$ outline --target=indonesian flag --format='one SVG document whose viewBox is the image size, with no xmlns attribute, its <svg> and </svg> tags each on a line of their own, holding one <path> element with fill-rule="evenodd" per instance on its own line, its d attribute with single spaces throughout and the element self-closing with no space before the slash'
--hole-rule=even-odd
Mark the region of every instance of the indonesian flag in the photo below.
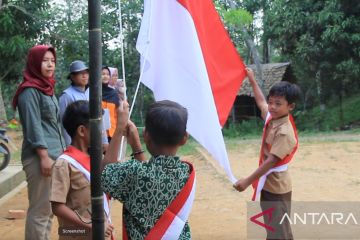
<svg viewBox="0 0 360 240">
<path fill-rule="evenodd" d="M 171 100 L 177 102 L 187 108 L 189 115 L 187 130 L 214 158 L 223 168 L 232 182 L 236 181 L 230 167 L 221 128 L 225 123 L 242 82 L 246 74 L 245 67 L 230 39 L 219 17 L 211 0 L 145 0 L 143 18 L 137 42 L 137 48 L 141 55 L 141 73 L 140 80 L 153 91 L 156 100 Z"/>
</svg>

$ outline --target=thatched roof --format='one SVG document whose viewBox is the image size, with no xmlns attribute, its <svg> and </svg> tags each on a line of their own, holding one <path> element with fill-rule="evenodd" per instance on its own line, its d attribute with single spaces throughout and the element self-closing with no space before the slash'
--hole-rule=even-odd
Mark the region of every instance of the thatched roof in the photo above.
<svg viewBox="0 0 360 240">
<path fill-rule="evenodd" d="M 292 75 L 288 69 L 290 67 L 290 63 L 288 62 L 284 62 L 286 63 L 276 63 L 262 64 L 262 69 L 264 81 L 264 94 L 267 94 L 274 83 L 285 80 L 288 81 L 292 82 L 294 80 L 290 79 L 287 79 Z M 253 92 L 250 84 L 247 78 L 245 78 L 242 85 L 238 95 L 242 95 L 253 96 Z M 258 76 L 255 65 L 248 65 L 248 67 L 252 69 L 255 73 L 255 77 Z"/>
</svg>

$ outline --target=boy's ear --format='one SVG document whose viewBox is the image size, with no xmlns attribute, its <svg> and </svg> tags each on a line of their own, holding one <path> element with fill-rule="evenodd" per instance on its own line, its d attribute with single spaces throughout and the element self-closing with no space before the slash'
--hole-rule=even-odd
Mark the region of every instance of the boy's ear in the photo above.
<svg viewBox="0 0 360 240">
<path fill-rule="evenodd" d="M 180 140 L 179 146 L 181 146 L 185 145 L 189 137 L 189 135 L 187 131 L 186 133 L 181 141 Z"/>
<path fill-rule="evenodd" d="M 289 104 L 289 110 L 292 111 L 295 109 L 295 105 L 297 104 L 293 103 L 291 104 Z"/>
<path fill-rule="evenodd" d="M 84 137 L 85 135 L 86 127 L 83 125 L 79 125 L 81 126 L 78 126 L 76 133 L 79 137 Z"/>
</svg>

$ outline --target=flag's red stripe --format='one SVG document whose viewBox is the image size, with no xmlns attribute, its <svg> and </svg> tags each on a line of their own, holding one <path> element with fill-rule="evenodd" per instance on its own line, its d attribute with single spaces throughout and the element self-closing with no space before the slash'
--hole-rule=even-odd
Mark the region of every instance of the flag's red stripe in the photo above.
<svg viewBox="0 0 360 240">
<path fill-rule="evenodd" d="M 78 149 L 71 145 L 69 145 L 67 149 L 63 153 L 73 158 L 74 159 L 83 166 L 86 170 L 90 172 L 91 167 L 90 164 L 90 156 L 84 153 Z"/>
<path fill-rule="evenodd" d="M 189 166 L 191 172 L 188 180 L 181 191 L 179 193 L 176 198 L 172 201 L 168 208 L 166 208 L 164 212 L 156 223 L 155 225 L 150 231 L 146 237 L 145 240 L 157 239 L 161 239 L 171 224 L 176 215 L 177 215 L 184 205 L 190 194 L 191 193 L 195 178 L 195 172 L 191 163 L 187 162 L 186 163 L 190 165 Z"/>
<path fill-rule="evenodd" d="M 192 17 L 196 28 L 201 47 L 210 81 L 220 123 L 223 127 L 225 123 L 240 87 L 242 82 L 246 75 L 245 66 L 236 49 L 231 41 L 229 36 L 211 0 L 178 0 L 178 2 L 186 8 Z"/>
</svg>

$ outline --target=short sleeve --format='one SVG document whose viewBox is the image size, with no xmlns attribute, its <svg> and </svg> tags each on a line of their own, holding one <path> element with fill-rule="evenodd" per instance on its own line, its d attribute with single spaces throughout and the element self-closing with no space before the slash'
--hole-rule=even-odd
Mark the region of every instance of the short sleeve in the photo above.
<svg viewBox="0 0 360 240">
<path fill-rule="evenodd" d="M 108 164 L 104 169 L 102 173 L 101 181 L 104 193 L 110 193 L 110 196 L 122 202 L 126 202 L 128 199 L 129 191 L 131 187 L 131 164 L 132 160 L 122 163 Z"/>
<path fill-rule="evenodd" d="M 66 203 L 67 197 L 70 187 L 70 183 L 69 166 L 66 161 L 59 159 L 55 162 L 52 172 L 51 179 L 51 183 L 50 200 L 51 202 Z"/>
<path fill-rule="evenodd" d="M 282 159 L 291 153 L 296 145 L 296 139 L 292 136 L 288 134 L 285 134 L 281 133 L 277 135 L 276 135 L 274 139 L 273 143 L 271 147 L 270 154 L 274 155 L 279 158 Z"/>
</svg>

